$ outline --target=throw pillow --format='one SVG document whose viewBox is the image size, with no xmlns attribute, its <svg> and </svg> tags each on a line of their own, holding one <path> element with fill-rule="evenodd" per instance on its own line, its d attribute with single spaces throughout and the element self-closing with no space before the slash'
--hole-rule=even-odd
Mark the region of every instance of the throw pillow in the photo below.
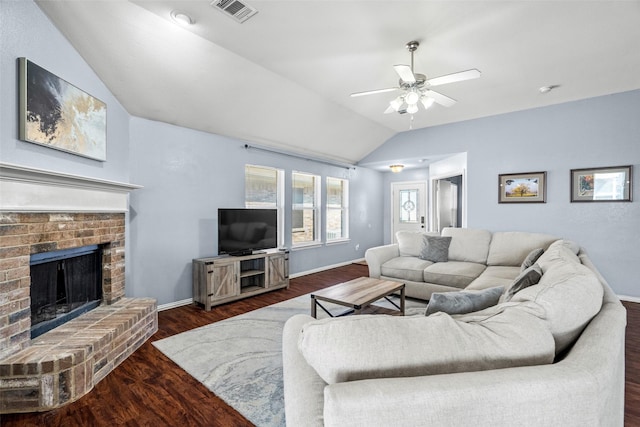
<svg viewBox="0 0 640 427">
<path fill-rule="evenodd" d="M 513 283 L 510 286 L 505 293 L 504 298 L 502 302 L 506 302 L 510 301 L 514 294 L 530 286 L 537 284 L 542 276 L 542 270 L 538 264 L 534 264 L 522 272 L 515 278 Z"/>
<path fill-rule="evenodd" d="M 525 271 L 528 268 L 535 264 L 538 258 L 544 253 L 544 249 L 543 248 L 539 248 L 531 251 L 527 256 L 523 262 L 521 266 L 521 272 Z"/>
<path fill-rule="evenodd" d="M 419 258 L 434 262 L 448 262 L 448 252 L 452 237 L 434 236 L 425 235 L 423 239 L 424 243 Z"/>
<path fill-rule="evenodd" d="M 505 287 L 499 286 L 476 291 L 468 291 L 435 293 L 432 294 L 425 313 L 427 316 L 436 312 L 444 312 L 448 314 L 465 314 L 479 311 L 497 304 L 504 290 Z"/>
</svg>

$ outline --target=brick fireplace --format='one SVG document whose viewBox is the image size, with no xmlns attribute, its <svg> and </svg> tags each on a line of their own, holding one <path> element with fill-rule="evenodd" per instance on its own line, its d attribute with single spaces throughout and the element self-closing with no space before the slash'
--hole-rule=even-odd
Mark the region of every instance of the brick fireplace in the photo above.
<svg viewBox="0 0 640 427">
<path fill-rule="evenodd" d="M 0 203 L 0 413 L 44 411 L 62 406 L 81 397 L 157 331 L 157 315 L 156 300 L 149 298 L 125 298 L 125 215 L 128 191 L 139 187 L 126 184 L 93 180 L 85 178 L 0 164 L 0 189 L 2 196 Z M 81 247 L 98 244 L 102 250 L 102 301 L 98 307 L 31 340 L 30 285 L 30 257 L 34 254 Z M 79 211 L 63 211 L 71 206 L 85 203 Z M 37 197 L 44 190 L 48 197 Z"/>
</svg>

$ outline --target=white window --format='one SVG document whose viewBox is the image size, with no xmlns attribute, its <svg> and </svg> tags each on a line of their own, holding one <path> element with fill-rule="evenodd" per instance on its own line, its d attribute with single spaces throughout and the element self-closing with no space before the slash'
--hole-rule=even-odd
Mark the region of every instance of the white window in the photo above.
<svg viewBox="0 0 640 427">
<path fill-rule="evenodd" d="M 267 167 L 251 165 L 245 165 L 245 207 L 250 208 L 275 208 L 278 212 L 278 246 L 284 246 L 284 212 L 283 208 L 284 202 L 284 170 Z"/>
<path fill-rule="evenodd" d="M 349 221 L 348 208 L 349 193 L 348 195 L 348 180 L 336 178 L 327 177 L 326 192 L 326 238 L 328 242 L 347 239 L 349 238 L 348 225 Z"/>
<path fill-rule="evenodd" d="M 303 246 L 309 244 L 321 243 L 320 232 L 320 177 L 315 175 L 293 171 L 292 178 L 292 246 Z"/>
</svg>

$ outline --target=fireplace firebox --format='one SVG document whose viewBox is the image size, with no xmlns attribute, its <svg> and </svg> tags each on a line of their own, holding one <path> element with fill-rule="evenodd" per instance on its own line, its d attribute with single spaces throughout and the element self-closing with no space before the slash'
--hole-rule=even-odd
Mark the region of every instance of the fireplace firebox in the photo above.
<svg viewBox="0 0 640 427">
<path fill-rule="evenodd" d="M 31 340 L 100 305 L 102 298 L 102 248 L 98 245 L 83 246 L 83 247 L 33 254 L 30 258 L 31 290 Z"/>
</svg>

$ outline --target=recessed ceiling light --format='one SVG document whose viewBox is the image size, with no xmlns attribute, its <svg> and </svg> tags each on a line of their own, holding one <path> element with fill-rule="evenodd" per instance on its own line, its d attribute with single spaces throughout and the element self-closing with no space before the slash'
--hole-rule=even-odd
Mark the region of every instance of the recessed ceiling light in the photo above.
<svg viewBox="0 0 640 427">
<path fill-rule="evenodd" d="M 196 21 L 190 16 L 184 12 L 173 10 L 170 15 L 173 20 L 177 23 L 181 25 L 186 26 L 193 25 Z"/>
<path fill-rule="evenodd" d="M 543 94 L 550 92 L 550 91 L 559 87 L 559 85 L 550 85 L 548 86 L 544 86 L 539 88 L 539 92 Z"/>
</svg>

